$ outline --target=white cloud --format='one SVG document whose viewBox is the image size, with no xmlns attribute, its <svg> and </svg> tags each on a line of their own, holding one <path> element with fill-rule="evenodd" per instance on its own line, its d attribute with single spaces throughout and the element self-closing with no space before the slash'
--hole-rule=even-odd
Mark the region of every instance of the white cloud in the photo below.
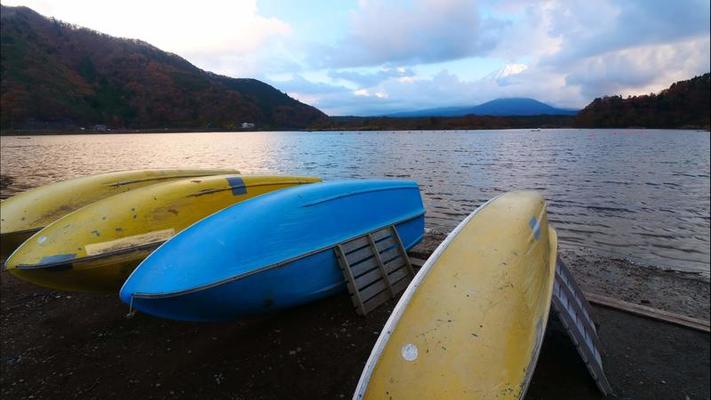
<svg viewBox="0 0 711 400">
<path fill-rule="evenodd" d="M 49 16 L 115 36 L 140 39 L 164 50 L 176 53 L 187 58 L 202 68 L 239 75 L 257 70 L 269 61 L 269 56 L 260 54 L 262 49 L 277 39 L 287 37 L 292 34 L 290 24 L 279 19 L 261 16 L 258 11 L 256 0 L 204 0 L 199 2 L 158 0 L 154 1 L 137 0 L 109 1 L 83 0 L 30 0 L 14 1 L 2 1 L 6 5 L 25 5 L 44 15 Z"/>
<path fill-rule="evenodd" d="M 667 87 L 673 82 L 686 79 L 710 71 L 709 52 L 710 42 L 708 37 L 687 40 L 671 44 L 645 46 L 609 52 L 598 56 L 585 58 L 574 63 L 569 63 L 569 72 L 566 77 L 567 84 L 579 87 L 583 96 L 588 99 L 605 95 L 636 95 L 659 91 Z"/>
<path fill-rule="evenodd" d="M 355 84 L 359 87 L 371 87 L 391 78 L 410 79 L 414 77 L 414 72 L 409 68 L 402 67 L 392 68 L 385 67 L 373 72 L 362 72 L 351 70 L 331 70 L 328 74 L 332 79 L 348 81 Z"/>
<path fill-rule="evenodd" d="M 642 46 L 664 45 L 690 39 L 696 37 L 709 35 L 709 17 L 710 10 L 708 0 L 686 0 L 680 1 L 652 0 L 604 1 L 569 0 L 556 2 L 547 10 L 551 17 L 550 35 L 561 38 L 561 47 L 548 62 L 559 63 Z"/>
<path fill-rule="evenodd" d="M 458 59 L 484 54 L 495 46 L 499 39 L 499 31 L 506 25 L 501 21 L 481 17 L 477 4 L 467 0 L 423 0 L 383 2 L 383 1 L 359 1 L 359 8 L 351 13 L 350 25 L 345 38 L 335 47 L 319 46 L 311 52 L 311 64 L 321 67 L 346 67 L 373 66 L 401 63 L 427 63 Z"/>
<path fill-rule="evenodd" d="M 339 23 L 323 24 L 342 31 L 324 31 L 321 38 L 303 37 L 292 26 L 304 26 L 304 21 L 284 13 L 279 19 L 261 14 L 256 0 L 152 1 L 20 0 L 40 13 L 117 36 L 137 38 L 182 56 L 202 68 L 235 77 L 280 76 L 272 85 L 332 115 L 363 114 L 385 114 L 397 111 L 453 105 L 470 105 L 501 97 L 532 97 L 559 106 L 580 108 L 599 95 L 650 93 L 668 87 L 671 83 L 709 71 L 709 0 L 551 0 L 530 2 L 523 0 L 401 0 L 385 1 L 363 0 Z M 320 14 L 317 6 L 308 15 L 312 24 L 333 16 Z M 3 0 L 4 5 L 16 4 L 21 1 Z"/>
<path fill-rule="evenodd" d="M 430 78 L 421 77 L 405 81 L 396 77 L 386 80 L 371 88 L 361 88 L 354 90 L 342 85 L 311 82 L 299 76 L 287 81 L 274 81 L 270 83 L 285 90 L 289 94 L 301 100 L 308 97 L 313 105 L 330 115 L 382 115 L 402 111 L 438 107 L 475 105 L 499 97 L 533 97 L 559 106 L 574 107 L 582 103 L 578 88 L 566 86 L 565 77 L 557 73 L 538 71 L 533 73 L 527 70 L 508 76 L 515 79 L 503 86 L 496 80 L 486 78 L 473 81 L 463 80 L 445 70 Z"/>
</svg>

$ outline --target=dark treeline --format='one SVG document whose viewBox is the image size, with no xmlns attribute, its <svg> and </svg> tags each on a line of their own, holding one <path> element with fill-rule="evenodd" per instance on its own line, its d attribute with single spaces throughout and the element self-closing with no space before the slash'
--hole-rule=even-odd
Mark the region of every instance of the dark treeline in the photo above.
<svg viewBox="0 0 711 400">
<path fill-rule="evenodd" d="M 618 128 L 633 127 L 656 128 L 698 128 L 709 129 L 711 108 L 710 100 L 711 96 L 711 75 L 707 73 L 689 80 L 676 82 L 666 89 L 657 94 L 627 97 L 613 96 L 598 98 L 578 113 L 575 122 L 576 127 L 593 128 Z"/>
<path fill-rule="evenodd" d="M 310 127 L 314 130 L 455 130 L 478 129 L 512 129 L 535 128 L 557 128 L 572 127 L 574 122 L 574 116 L 551 116 L 547 115 L 537 116 L 505 117 L 481 116 L 472 115 L 461 117 L 410 117 L 406 118 L 384 117 L 331 117 L 326 120 L 321 120 Z"/>
<path fill-rule="evenodd" d="M 318 120 L 311 128 L 318 130 L 427 130 L 555 128 L 575 127 L 580 128 L 665 128 L 670 129 L 687 128 L 708 130 L 711 110 L 711 96 L 710 73 L 684 81 L 679 81 L 657 94 L 630 97 L 610 96 L 596 99 L 575 116 L 516 116 L 502 117 L 488 116 L 395 118 L 389 117 L 332 117 L 326 120 Z"/>
</svg>

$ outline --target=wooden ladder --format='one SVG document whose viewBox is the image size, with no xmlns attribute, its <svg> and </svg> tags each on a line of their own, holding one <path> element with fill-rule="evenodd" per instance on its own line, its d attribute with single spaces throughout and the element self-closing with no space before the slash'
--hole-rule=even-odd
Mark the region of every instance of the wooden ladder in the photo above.
<svg viewBox="0 0 711 400">
<path fill-rule="evenodd" d="M 614 392 L 605 374 L 600 352 L 601 346 L 597 333 L 597 329 L 591 316 L 592 312 L 584 294 L 575 281 L 570 271 L 562 261 L 558 259 L 556 270 L 552 300 L 552 309 L 562 324 L 571 339 L 600 391 L 606 396 Z"/>
<path fill-rule="evenodd" d="M 396 228 L 392 225 L 342 243 L 333 248 L 337 257 L 356 311 L 360 315 L 364 316 L 377 307 L 400 294 L 408 285 L 414 276 L 414 270 Z"/>
</svg>

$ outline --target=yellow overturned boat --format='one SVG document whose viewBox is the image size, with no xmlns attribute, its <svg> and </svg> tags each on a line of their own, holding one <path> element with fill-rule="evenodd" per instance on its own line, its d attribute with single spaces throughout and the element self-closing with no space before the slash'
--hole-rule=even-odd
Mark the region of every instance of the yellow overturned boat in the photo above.
<svg viewBox="0 0 711 400">
<path fill-rule="evenodd" d="M 14 252 L 6 262 L 6 269 L 17 277 L 35 284 L 59 290 L 100 292 L 117 291 L 134 268 L 158 246 L 193 223 L 231 205 L 265 193 L 297 185 L 318 182 L 320 178 L 291 176 L 254 176 L 222 175 L 187 179 L 154 185 L 120 194 L 92 203 L 55 221 L 31 237 Z"/>
<path fill-rule="evenodd" d="M 50 223 L 69 213 L 95 201 L 117 194 L 162 182 L 193 177 L 223 174 L 239 174 L 237 170 L 219 169 L 166 169 L 164 170 L 138 170 L 115 172 L 76 178 L 39 187 L 16 195 L 0 203 L 0 258 L 4 260 L 22 243 L 35 233 Z"/>
<path fill-rule="evenodd" d="M 367 362 L 353 399 L 522 399 L 534 369 L 544 334 L 550 308 L 556 265 L 557 240 L 555 231 L 548 225 L 545 200 L 536 192 L 512 192 L 500 196 L 486 203 L 465 219 L 437 249 L 421 269 L 404 293 L 386 324 Z"/>
</svg>

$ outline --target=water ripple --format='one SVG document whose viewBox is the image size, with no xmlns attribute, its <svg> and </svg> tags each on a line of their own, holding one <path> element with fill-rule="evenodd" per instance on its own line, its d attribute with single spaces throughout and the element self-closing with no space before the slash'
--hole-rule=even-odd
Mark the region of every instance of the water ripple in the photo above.
<svg viewBox="0 0 711 400">
<path fill-rule="evenodd" d="M 125 169 L 194 167 L 237 168 L 247 174 L 294 174 L 319 175 L 326 179 L 381 178 L 414 180 L 419 183 L 428 212 L 427 229 L 445 233 L 452 229 L 469 213 L 489 199 L 505 191 L 530 189 L 542 191 L 549 202 L 550 222 L 558 228 L 561 246 L 587 246 L 606 254 L 626 257 L 645 263 L 709 274 L 709 165 L 709 134 L 704 132 L 648 130 L 544 130 L 533 133 L 526 130 L 499 131 L 403 132 L 312 132 L 150 134 L 63 136 L 3 137 L 1 143 L 2 195 L 76 176 Z"/>
</svg>

